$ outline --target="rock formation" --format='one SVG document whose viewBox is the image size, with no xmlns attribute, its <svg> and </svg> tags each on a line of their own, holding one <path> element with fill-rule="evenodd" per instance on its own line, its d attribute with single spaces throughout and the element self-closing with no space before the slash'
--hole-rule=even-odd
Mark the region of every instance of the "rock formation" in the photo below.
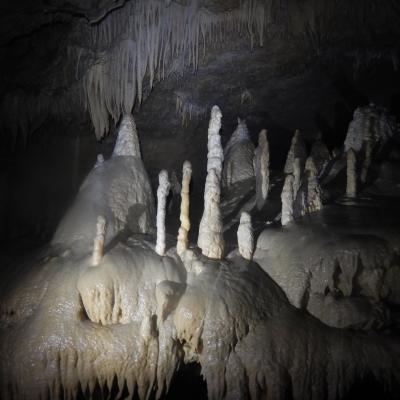
<svg viewBox="0 0 400 400">
<path fill-rule="evenodd" d="M 315 166 L 317 170 L 317 176 L 319 176 L 324 170 L 329 161 L 330 161 L 331 157 L 330 153 L 326 145 L 322 139 L 322 135 L 319 131 L 315 140 L 312 145 L 310 155 L 314 162 Z"/>
<path fill-rule="evenodd" d="M 281 216 L 281 222 L 282 226 L 286 225 L 293 220 L 294 194 L 294 188 L 293 190 L 294 182 L 294 178 L 292 174 L 288 174 L 285 179 L 285 180 L 281 196 L 282 207 Z"/>
<path fill-rule="evenodd" d="M 219 259 L 223 258 L 224 246 L 224 242 L 222 233 L 223 229 L 223 226 L 220 213 L 220 180 L 215 169 L 210 169 L 207 175 L 204 194 L 204 210 L 199 229 L 198 242 L 198 246 L 204 255 L 210 258 Z"/>
<path fill-rule="evenodd" d="M 104 245 L 106 230 L 106 221 L 104 217 L 102 216 L 98 216 L 97 220 L 96 229 L 96 235 L 94 241 L 92 259 L 92 266 L 98 266 L 100 263 L 103 257 L 104 251 Z"/>
<path fill-rule="evenodd" d="M 246 260 L 251 260 L 253 255 L 254 249 L 254 238 L 251 217 L 250 213 L 245 212 L 241 213 L 240 221 L 237 233 L 238 244 L 239 252 L 243 258 L 248 259 Z"/>
<path fill-rule="evenodd" d="M 215 105 L 212 107 L 208 130 L 208 143 L 207 166 L 207 174 L 212 169 L 214 169 L 217 175 L 219 180 L 221 179 L 224 156 L 222 147 L 220 134 L 222 114 L 218 106 Z"/>
<path fill-rule="evenodd" d="M 113 152 L 113 156 L 131 156 L 141 158 L 141 154 L 137 131 L 135 122 L 133 116 L 130 114 L 125 114 L 122 118 L 119 129 L 117 140 Z"/>
<path fill-rule="evenodd" d="M 238 119 L 238 124 L 225 147 L 224 152 L 224 162 L 222 178 L 222 187 L 227 188 L 238 182 L 241 182 L 248 179 L 254 178 L 253 158 L 254 150 L 254 146 L 250 139 L 248 129 L 245 120 Z"/>
<path fill-rule="evenodd" d="M 305 144 L 302 138 L 299 130 L 296 130 L 291 142 L 291 145 L 287 157 L 284 169 L 285 174 L 289 174 L 293 173 L 293 163 L 296 158 L 300 158 L 301 170 L 304 170 L 305 161 L 307 157 L 307 153 Z"/>
<path fill-rule="evenodd" d="M 256 182 L 256 203 L 258 210 L 261 210 L 263 207 L 267 198 L 269 189 L 269 145 L 267 137 L 267 130 L 263 129 L 259 134 L 258 142 L 258 146 L 255 150 L 254 155 L 254 170 Z"/>
<path fill-rule="evenodd" d="M 170 183 L 168 177 L 168 173 L 166 170 L 162 170 L 159 174 L 159 185 L 157 191 L 157 224 L 156 222 L 157 230 L 157 235 L 156 252 L 161 256 L 165 255 L 166 243 L 165 225 L 166 207 L 166 200 L 169 193 L 170 187 Z"/>
<path fill-rule="evenodd" d="M 149 233 L 154 229 L 155 218 L 154 199 L 149 179 L 143 163 L 140 157 L 139 143 L 133 117 L 126 115 L 122 120 L 112 157 L 93 168 L 84 181 L 74 202 L 60 223 L 51 242 L 66 247 L 78 253 L 85 253 L 92 247 L 93 239 L 93 227 L 96 223 L 98 215 L 102 215 L 107 220 L 107 230 L 105 240 L 105 245 L 120 232 L 126 229 L 132 232 Z"/>
<path fill-rule="evenodd" d="M 355 151 L 351 148 L 347 151 L 346 155 L 347 159 L 347 176 L 346 195 L 347 197 L 352 198 L 356 197 L 357 193 L 357 184 L 356 161 L 356 155 Z"/>
<path fill-rule="evenodd" d="M 189 198 L 191 175 L 192 177 L 192 167 L 190 161 L 185 161 L 183 165 L 182 174 L 181 199 L 180 219 L 181 225 L 179 229 L 177 243 L 177 253 L 181 256 L 184 251 L 188 248 L 188 234 L 190 229 L 189 206 L 190 196 Z"/>
<path fill-rule="evenodd" d="M 322 192 L 321 188 L 318 182 L 317 171 L 313 158 L 311 156 L 307 158 L 306 163 L 305 169 L 307 186 L 307 193 L 306 197 L 307 211 L 309 213 L 318 211 L 322 209 L 322 202 L 321 198 Z"/>
</svg>

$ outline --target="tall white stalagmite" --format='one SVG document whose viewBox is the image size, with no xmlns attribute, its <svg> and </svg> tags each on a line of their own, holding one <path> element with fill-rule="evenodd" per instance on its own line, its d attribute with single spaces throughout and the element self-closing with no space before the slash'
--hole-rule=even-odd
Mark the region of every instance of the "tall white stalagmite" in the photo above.
<svg viewBox="0 0 400 400">
<path fill-rule="evenodd" d="M 180 219 L 181 223 L 178 234 L 177 247 L 177 252 L 180 256 L 188 247 L 188 235 L 190 228 L 189 205 L 190 199 L 189 194 L 190 188 L 190 184 L 192 173 L 192 166 L 190 161 L 185 161 L 183 165 L 182 174 L 181 199 Z"/>
<path fill-rule="evenodd" d="M 224 247 L 223 235 L 222 234 L 223 226 L 220 211 L 220 179 L 215 169 L 211 169 L 207 175 L 204 194 L 204 212 L 199 226 L 198 247 L 201 248 L 203 255 L 216 259 L 220 259 L 223 257 Z"/>
<path fill-rule="evenodd" d="M 250 260 L 252 259 L 254 248 L 254 238 L 252 226 L 251 215 L 246 212 L 241 212 L 240 222 L 237 233 L 238 245 L 239 251 L 243 258 Z"/>
<path fill-rule="evenodd" d="M 322 202 L 321 198 L 322 192 L 321 188 L 318 182 L 317 172 L 318 172 L 313 159 L 311 156 L 307 158 L 305 169 L 307 181 L 307 201 L 306 199 L 307 207 L 307 212 L 309 213 L 318 211 L 322 209 Z"/>
<path fill-rule="evenodd" d="M 259 134 L 258 142 L 258 146 L 255 150 L 254 155 L 254 169 L 256 181 L 256 203 L 259 210 L 263 207 L 267 198 L 269 189 L 269 145 L 267 137 L 267 130 L 263 129 Z"/>
<path fill-rule="evenodd" d="M 296 158 L 299 158 L 301 163 L 301 171 L 304 167 L 306 158 L 307 158 L 307 153 L 305 145 L 299 130 L 296 130 L 291 142 L 291 145 L 287 157 L 284 169 L 285 174 L 289 174 L 293 173 L 293 163 Z"/>
<path fill-rule="evenodd" d="M 373 146 L 373 140 L 371 137 L 367 137 L 364 141 L 365 151 L 365 153 L 361 172 L 360 179 L 362 183 L 365 183 L 367 179 L 368 171 L 371 163 L 371 159 Z"/>
<path fill-rule="evenodd" d="M 353 149 L 351 147 L 347 152 L 347 180 L 346 193 L 347 197 L 352 198 L 356 197 L 357 193 L 357 185 L 356 162 L 356 155 Z"/>
<path fill-rule="evenodd" d="M 170 183 L 168 177 L 168 173 L 166 170 L 162 170 L 159 174 L 159 185 L 157 191 L 157 223 L 156 221 L 157 229 L 157 233 L 156 252 L 161 256 L 165 255 L 166 243 L 165 226 L 166 204 L 166 199 L 168 195 L 170 187 Z"/>
<path fill-rule="evenodd" d="M 141 158 L 141 154 L 137 131 L 135 122 L 133 116 L 130 114 L 125 114 L 122 119 L 119 128 L 117 140 L 113 152 L 113 156 L 132 156 L 136 157 Z"/>
<path fill-rule="evenodd" d="M 207 174 L 212 169 L 214 169 L 217 175 L 219 180 L 221 180 L 222 170 L 224 157 L 223 153 L 223 149 L 221 143 L 221 138 L 219 132 L 221 128 L 221 124 L 222 114 L 220 109 L 216 104 L 212 107 L 208 130 L 208 137 Z"/>
<path fill-rule="evenodd" d="M 104 246 L 106 231 L 106 221 L 104 217 L 102 216 L 98 216 L 97 220 L 96 229 L 96 235 L 94 241 L 92 257 L 92 266 L 98 266 L 100 263 L 103 257 L 104 251 Z"/>
<path fill-rule="evenodd" d="M 289 222 L 293 220 L 294 195 L 293 189 L 294 183 L 294 179 L 293 175 L 289 174 L 286 176 L 281 196 L 282 207 L 281 218 L 281 224 L 284 226 L 288 224 Z"/>
</svg>

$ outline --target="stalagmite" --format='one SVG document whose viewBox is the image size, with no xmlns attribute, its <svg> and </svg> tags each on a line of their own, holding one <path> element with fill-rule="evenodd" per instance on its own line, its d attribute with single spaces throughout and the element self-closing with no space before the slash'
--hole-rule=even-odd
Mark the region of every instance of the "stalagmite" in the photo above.
<svg viewBox="0 0 400 400">
<path fill-rule="evenodd" d="M 258 146 L 255 150 L 254 155 L 254 169 L 256 181 L 256 203 L 259 210 L 263 207 L 267 198 L 269 189 L 269 145 L 267 137 L 267 130 L 263 129 L 259 135 L 258 142 Z"/>
<path fill-rule="evenodd" d="M 202 254 L 210 258 L 219 259 L 223 258 L 224 246 L 223 236 L 222 234 L 223 226 L 220 213 L 220 180 L 215 169 L 211 169 L 207 175 L 204 194 L 204 210 L 199 229 L 198 243 L 198 247 L 202 249 Z"/>
<path fill-rule="evenodd" d="M 356 155 L 353 149 L 351 147 L 347 152 L 347 182 L 346 193 L 347 197 L 352 198 L 356 197 L 357 193 L 357 186 L 356 163 Z"/>
<path fill-rule="evenodd" d="M 222 169 L 224 157 L 223 150 L 221 143 L 221 138 L 219 132 L 221 128 L 221 124 L 222 114 L 220 108 L 215 105 L 212 107 L 208 130 L 208 143 L 207 166 L 207 174 L 212 169 L 214 169 L 216 174 L 217 174 L 218 180 L 221 180 Z"/>
<path fill-rule="evenodd" d="M 177 246 L 177 252 L 180 256 L 188 247 L 188 234 L 190 229 L 189 206 L 189 199 L 190 184 L 192 173 L 192 167 L 190 161 L 185 161 L 183 165 L 182 174 L 181 199 L 181 204 L 180 217 L 181 225 L 179 229 L 178 235 Z"/>
<path fill-rule="evenodd" d="M 295 200 L 301 186 L 303 177 L 302 164 L 302 160 L 299 158 L 295 158 L 293 162 L 293 172 L 292 172 L 294 177 L 293 190 L 293 194 Z"/>
<path fill-rule="evenodd" d="M 92 259 L 92 266 L 98 266 L 103 258 L 106 229 L 106 221 L 104 217 L 102 216 L 98 216 L 97 220 L 96 229 L 96 235 L 94 241 Z"/>
<path fill-rule="evenodd" d="M 157 192 L 157 235 L 156 252 L 161 256 L 165 255 L 166 244 L 165 235 L 165 226 L 166 204 L 166 199 L 169 193 L 170 185 L 168 178 L 168 173 L 166 170 L 162 170 L 159 174 L 159 184 Z"/>
<path fill-rule="evenodd" d="M 250 260 L 252 259 L 254 248 L 254 238 L 251 219 L 251 215 L 246 212 L 241 212 L 240 222 L 237 233 L 238 245 L 239 251 L 243 258 Z"/>
<path fill-rule="evenodd" d="M 119 128 L 117 140 L 113 152 L 113 156 L 131 156 L 141 158 L 141 154 L 137 131 L 135 122 L 133 116 L 130 114 L 125 114 L 122 119 Z"/>
<path fill-rule="evenodd" d="M 232 134 L 224 149 L 224 162 L 222 176 L 222 188 L 228 188 L 233 185 L 250 179 L 254 179 L 254 168 L 253 164 L 254 152 L 254 145 L 250 138 L 248 129 L 245 120 L 238 118 L 238 124 L 235 130 Z"/>
<path fill-rule="evenodd" d="M 282 226 L 286 225 L 293 220 L 294 192 L 293 194 L 294 179 L 293 175 L 290 174 L 286 176 L 281 196 L 282 205 L 281 220 Z"/>
<path fill-rule="evenodd" d="M 322 209 L 321 192 L 321 188 L 318 182 L 317 173 L 317 169 L 314 162 L 313 158 L 311 156 L 307 158 L 305 169 L 307 182 L 307 196 L 306 200 L 307 208 L 307 212 L 309 213 L 318 211 Z"/>
<path fill-rule="evenodd" d="M 366 182 L 369 168 L 371 163 L 371 159 L 373 146 L 373 138 L 369 136 L 364 140 L 365 150 L 364 159 L 363 161 L 361 173 L 360 178 L 361 182 L 364 183 Z"/>
<path fill-rule="evenodd" d="M 301 163 L 301 171 L 304 167 L 306 158 L 307 158 L 307 153 L 305 145 L 299 130 L 296 130 L 291 142 L 291 146 L 288 153 L 284 169 L 285 174 L 289 174 L 293 173 L 293 163 L 296 158 L 299 158 Z"/>
<path fill-rule="evenodd" d="M 104 156 L 102 154 L 98 154 L 97 157 L 96 162 L 94 168 L 96 168 L 102 165 L 103 165 L 104 161 Z"/>
<path fill-rule="evenodd" d="M 317 175 L 320 175 L 324 170 L 331 158 L 330 153 L 326 145 L 322 139 L 322 134 L 319 132 L 313 144 L 312 145 L 310 154 L 313 159 L 315 166 L 317 170 Z"/>
</svg>

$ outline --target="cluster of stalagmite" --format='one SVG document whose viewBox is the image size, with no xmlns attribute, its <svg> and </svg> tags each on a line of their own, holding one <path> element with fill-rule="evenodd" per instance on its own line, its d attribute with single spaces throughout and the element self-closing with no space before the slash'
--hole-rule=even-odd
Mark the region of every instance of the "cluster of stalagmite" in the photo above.
<svg viewBox="0 0 400 400">
<path fill-rule="evenodd" d="M 104 217 L 102 216 L 98 216 L 97 220 L 96 229 L 96 235 L 94 241 L 92 259 L 92 266 L 98 266 L 100 263 L 103 257 L 104 251 L 104 246 L 106 230 L 106 221 Z"/>
<path fill-rule="evenodd" d="M 222 220 L 220 212 L 220 189 L 223 159 L 223 153 L 219 131 L 220 131 L 222 114 L 218 106 L 213 106 L 210 119 L 208 133 L 208 152 L 207 175 L 204 194 L 204 210 L 199 229 L 198 241 L 198 245 L 204 255 L 216 259 L 222 259 L 224 250 L 224 242 L 222 233 L 223 229 Z"/>
<path fill-rule="evenodd" d="M 166 243 L 165 225 L 166 207 L 166 201 L 170 188 L 170 183 L 168 177 L 168 173 L 166 170 L 162 170 L 159 174 L 159 184 L 157 192 L 157 220 L 156 224 L 157 228 L 157 233 L 156 252 L 161 256 L 165 255 Z"/>
<path fill-rule="evenodd" d="M 256 204 L 258 209 L 261 210 L 264 205 L 268 195 L 269 187 L 269 145 L 267 137 L 267 130 L 263 129 L 259 134 L 258 141 L 258 146 L 255 150 L 254 155 L 254 168 L 256 183 Z"/>
<path fill-rule="evenodd" d="M 241 213 L 240 221 L 237 233 L 238 244 L 239 252 L 243 258 L 248 259 L 246 260 L 251 260 L 253 255 L 254 249 L 254 238 L 252 226 L 251 215 L 245 211 Z"/>
<path fill-rule="evenodd" d="M 188 247 L 188 235 L 190 228 L 189 208 L 189 204 L 190 198 L 189 198 L 191 175 L 192 177 L 192 166 L 189 161 L 185 161 L 183 165 L 182 174 L 181 198 L 180 219 L 181 225 L 179 229 L 178 236 L 177 245 L 176 247 L 178 255 L 181 255 Z"/>
<path fill-rule="evenodd" d="M 322 172 L 329 160 L 330 156 L 329 152 L 322 140 L 319 134 L 309 157 L 305 158 L 307 154 L 305 145 L 300 136 L 299 131 L 296 131 L 286 160 L 285 169 L 286 176 L 281 196 L 282 206 L 281 221 L 282 225 L 287 225 L 291 220 L 322 209 L 322 190 L 318 181 L 318 175 Z M 315 156 L 318 163 L 318 168 L 314 157 Z"/>
<path fill-rule="evenodd" d="M 352 148 L 351 148 L 347 151 L 346 155 L 347 159 L 347 179 L 346 192 L 346 196 L 350 198 L 355 198 L 357 194 L 357 184 L 356 161 L 356 154 Z"/>
</svg>

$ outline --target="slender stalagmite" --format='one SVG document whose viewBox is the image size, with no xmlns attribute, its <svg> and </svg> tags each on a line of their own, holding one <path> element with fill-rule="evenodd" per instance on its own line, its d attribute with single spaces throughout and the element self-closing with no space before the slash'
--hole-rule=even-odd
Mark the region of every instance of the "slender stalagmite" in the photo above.
<svg viewBox="0 0 400 400">
<path fill-rule="evenodd" d="M 305 161 L 307 157 L 307 153 L 305 145 L 299 130 L 296 130 L 291 142 L 291 145 L 287 157 L 284 169 L 284 173 L 289 174 L 293 173 L 293 164 L 295 159 L 298 158 L 300 159 L 301 169 L 304 169 Z"/>
<path fill-rule="evenodd" d="M 204 210 L 199 229 L 198 243 L 199 249 L 200 247 L 204 256 L 216 259 L 222 259 L 224 250 L 224 244 L 222 232 L 223 226 L 220 211 L 220 180 L 215 169 L 211 169 L 207 175 L 204 196 Z"/>
<path fill-rule="evenodd" d="M 256 181 L 256 203 L 259 210 L 263 207 L 267 198 L 269 189 L 269 145 L 267 137 L 267 131 L 268 130 L 264 129 L 260 131 L 258 142 L 258 146 L 255 150 L 254 155 L 254 169 Z"/>
<path fill-rule="evenodd" d="M 355 198 L 357 194 L 357 186 L 356 163 L 356 155 L 353 149 L 351 147 L 347 152 L 347 182 L 346 193 L 347 197 L 351 198 Z"/>
<path fill-rule="evenodd" d="M 104 217 L 102 216 L 98 216 L 97 218 L 96 231 L 96 235 L 94 241 L 93 251 L 92 258 L 92 266 L 98 266 L 100 263 L 103 257 L 104 251 L 104 246 L 106 231 L 106 221 Z"/>
<path fill-rule="evenodd" d="M 254 248 L 254 238 L 252 226 L 251 215 L 246 212 L 241 212 L 240 222 L 237 233 L 238 245 L 239 251 L 243 258 L 250 260 L 252 259 Z"/>
<path fill-rule="evenodd" d="M 219 132 L 221 128 L 221 123 L 222 115 L 221 111 L 218 106 L 215 105 L 212 107 L 208 130 L 208 137 L 207 174 L 212 169 L 214 169 L 217 175 L 219 180 L 221 180 L 223 161 L 224 160 L 223 149 L 221 143 L 221 138 Z"/>
<path fill-rule="evenodd" d="M 159 174 L 159 184 L 157 192 L 157 219 L 156 223 L 157 227 L 157 233 L 156 252 L 161 256 L 165 255 L 166 243 L 165 226 L 166 204 L 166 199 L 168 195 L 170 187 L 170 183 L 168 177 L 168 173 L 166 170 L 162 170 Z"/>
<path fill-rule="evenodd" d="M 293 164 L 293 174 L 294 178 L 293 187 L 293 195 L 295 201 L 297 196 L 297 195 L 301 186 L 303 177 L 302 164 L 300 158 L 295 158 Z"/>
<path fill-rule="evenodd" d="M 284 226 L 288 224 L 289 222 L 293 220 L 294 195 L 293 191 L 294 178 L 292 174 L 288 174 L 285 179 L 284 185 L 281 196 L 282 205 L 281 220 L 281 224 Z"/>
<path fill-rule="evenodd" d="M 190 161 L 185 161 L 183 165 L 182 174 L 181 199 L 180 219 L 181 223 L 178 234 L 177 247 L 177 252 L 180 256 L 188 247 L 188 235 L 190 228 L 189 207 L 190 197 L 189 199 L 190 184 L 192 173 L 192 167 Z"/>
</svg>

